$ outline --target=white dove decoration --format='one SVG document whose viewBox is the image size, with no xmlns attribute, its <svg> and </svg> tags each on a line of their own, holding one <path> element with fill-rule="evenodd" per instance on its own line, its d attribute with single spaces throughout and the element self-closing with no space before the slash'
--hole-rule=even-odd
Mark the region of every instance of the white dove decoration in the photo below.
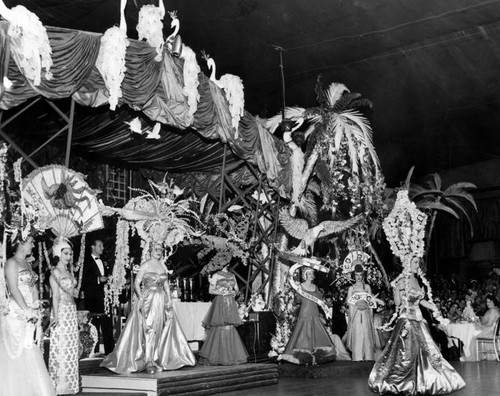
<svg viewBox="0 0 500 396">
<path fill-rule="evenodd" d="M 161 136 L 160 135 L 159 133 L 161 129 L 161 123 L 157 122 L 153 128 L 151 132 L 147 132 L 146 139 L 152 139 L 159 140 Z"/>
<path fill-rule="evenodd" d="M 125 124 L 129 125 L 130 130 L 135 133 L 139 134 L 143 134 L 141 122 L 138 116 L 131 121 L 129 122 L 125 121 Z"/>
</svg>

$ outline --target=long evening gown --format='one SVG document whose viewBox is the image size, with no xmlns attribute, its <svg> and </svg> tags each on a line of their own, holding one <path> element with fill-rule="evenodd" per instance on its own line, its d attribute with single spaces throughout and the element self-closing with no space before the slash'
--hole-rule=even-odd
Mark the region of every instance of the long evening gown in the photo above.
<svg viewBox="0 0 500 396">
<path fill-rule="evenodd" d="M 356 304 L 349 304 L 350 308 L 349 322 L 347 331 L 346 344 L 351 351 L 352 361 L 375 360 L 375 349 L 376 347 L 380 348 L 380 343 L 373 324 L 373 310 L 369 308 L 361 309 Z M 360 291 L 368 291 L 366 290 L 353 290 L 353 295 Z"/>
<path fill-rule="evenodd" d="M 59 296 L 58 319 L 58 324 L 52 328 L 50 336 L 49 365 L 49 372 L 57 394 L 75 394 L 79 392 L 79 334 L 76 307 L 73 296 L 74 289 L 76 285 L 75 279 L 68 277 L 63 277 L 59 278 L 55 278 L 60 290 Z"/>
<path fill-rule="evenodd" d="M 148 363 L 153 364 L 159 370 L 175 370 L 185 366 L 194 366 L 196 361 L 173 310 L 167 311 L 168 297 L 164 289 L 164 285 L 168 278 L 167 274 L 160 274 L 153 272 L 146 272 L 142 280 L 142 297 L 134 306 L 130 315 L 113 351 L 101 362 L 101 366 L 117 373 L 126 373 L 143 371 Z"/>
<path fill-rule="evenodd" d="M 283 354 L 281 355 L 281 359 L 296 364 L 314 365 L 324 363 L 338 359 L 338 351 L 342 356 L 342 360 L 349 360 L 348 355 L 338 335 L 334 334 L 330 336 L 321 320 L 319 309 L 316 303 L 300 295 L 301 303 L 300 311 L 297 322 Z M 317 290 L 313 292 L 305 291 L 315 297 L 321 298 L 321 292 Z"/>
<path fill-rule="evenodd" d="M 447 394 L 465 387 L 465 383 L 461 377 L 443 357 L 431 336 L 427 324 L 423 319 L 419 304 L 425 294 L 423 290 L 412 288 L 408 294 L 408 312 L 403 311 L 380 358 L 376 362 L 370 374 L 368 384 L 371 390 L 380 394 L 416 395 L 434 395 Z"/>
<path fill-rule="evenodd" d="M 214 299 L 208 312 L 203 322 L 204 327 L 207 328 L 207 336 L 199 353 L 201 364 L 220 365 L 235 365 L 247 362 L 248 354 L 246 349 L 235 327 L 241 325 L 242 321 L 238 312 L 238 306 L 233 295 L 217 295 Z M 216 280 L 216 286 L 226 288 L 230 291 L 234 291 L 236 283 L 235 277 L 232 273 L 224 271 L 219 271 L 214 276 Z"/>
<path fill-rule="evenodd" d="M 0 315 L 0 396 L 54 396 L 55 392 L 42 356 L 41 352 L 34 342 L 34 336 L 35 326 L 27 323 L 25 319 L 20 317 L 22 310 L 11 297 L 9 304 L 9 309 L 7 315 Z M 18 275 L 18 287 L 25 301 L 29 305 L 33 303 L 31 288 L 36 282 L 36 275 L 28 270 L 21 270 Z"/>
</svg>

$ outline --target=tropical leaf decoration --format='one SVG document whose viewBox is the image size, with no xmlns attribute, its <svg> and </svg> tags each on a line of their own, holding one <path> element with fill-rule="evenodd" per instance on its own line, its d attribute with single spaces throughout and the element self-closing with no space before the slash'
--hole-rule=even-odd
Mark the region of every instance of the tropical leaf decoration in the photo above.
<svg viewBox="0 0 500 396">
<path fill-rule="evenodd" d="M 473 196 L 469 191 L 476 188 L 475 184 L 467 182 L 461 182 L 451 185 L 443 190 L 442 180 L 439 174 L 435 173 L 428 176 L 422 184 L 411 183 L 409 190 L 409 196 L 415 203 L 418 208 L 424 210 L 431 211 L 432 215 L 429 224 L 427 235 L 427 249 L 430 245 L 430 242 L 436 219 L 438 213 L 442 212 L 447 213 L 459 220 L 461 214 L 466 218 L 470 228 L 471 238 L 473 235 L 472 221 L 470 215 L 470 206 L 477 212 L 477 206 Z"/>
<path fill-rule="evenodd" d="M 323 209 L 329 209 L 334 213 L 340 203 L 347 202 L 351 216 L 360 212 L 368 214 L 382 206 L 382 195 L 385 185 L 378 158 L 373 144 L 372 131 L 368 121 L 361 111 L 372 106 L 371 102 L 357 93 L 351 93 L 345 85 L 340 83 L 332 83 L 327 89 L 323 88 L 319 78 L 316 89 L 319 106 L 306 109 L 295 107 L 289 107 L 285 109 L 286 118 L 299 123 L 306 122 L 311 126 L 306 134 L 307 146 L 304 158 L 304 164 L 299 187 L 293 186 L 295 198 L 302 196 L 314 171 L 321 182 L 321 188 L 323 200 Z M 267 121 L 266 125 L 273 131 L 283 119 L 279 114 Z"/>
</svg>

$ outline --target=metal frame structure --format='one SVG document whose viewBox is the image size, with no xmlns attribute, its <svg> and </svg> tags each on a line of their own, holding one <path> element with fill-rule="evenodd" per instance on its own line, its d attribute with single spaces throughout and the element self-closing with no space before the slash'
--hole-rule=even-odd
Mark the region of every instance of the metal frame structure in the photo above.
<svg viewBox="0 0 500 396">
<path fill-rule="evenodd" d="M 0 112 L 0 137 L 2 138 L 24 158 L 24 160 L 31 164 L 35 168 L 39 167 L 32 157 L 38 153 L 55 139 L 67 131 L 66 149 L 65 156 L 65 166 L 69 167 L 71 152 L 75 107 L 75 103 L 73 99 L 71 99 L 69 114 L 67 114 L 55 104 L 51 101 L 40 96 L 38 96 L 31 101 L 24 105 L 6 120 L 2 121 L 3 112 Z M 66 124 L 50 137 L 34 151 L 29 154 L 25 153 L 14 141 L 8 134 L 4 132 L 4 128 L 18 117 L 24 113 L 39 101 L 45 101 L 59 116 Z"/>
</svg>

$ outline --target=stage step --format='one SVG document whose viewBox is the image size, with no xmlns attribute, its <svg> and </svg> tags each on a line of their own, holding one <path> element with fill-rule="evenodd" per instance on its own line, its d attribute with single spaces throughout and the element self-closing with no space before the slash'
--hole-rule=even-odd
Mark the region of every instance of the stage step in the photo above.
<svg viewBox="0 0 500 396">
<path fill-rule="evenodd" d="M 82 375 L 82 392 L 143 392 L 149 396 L 178 395 L 207 395 L 276 384 L 278 380 L 278 370 L 276 364 L 251 364 L 233 366 L 199 366 L 180 369 L 181 370 L 163 372 L 153 375 L 149 375 L 145 373 L 139 373 L 119 375 L 104 369 L 100 369 L 96 372 Z"/>
</svg>

